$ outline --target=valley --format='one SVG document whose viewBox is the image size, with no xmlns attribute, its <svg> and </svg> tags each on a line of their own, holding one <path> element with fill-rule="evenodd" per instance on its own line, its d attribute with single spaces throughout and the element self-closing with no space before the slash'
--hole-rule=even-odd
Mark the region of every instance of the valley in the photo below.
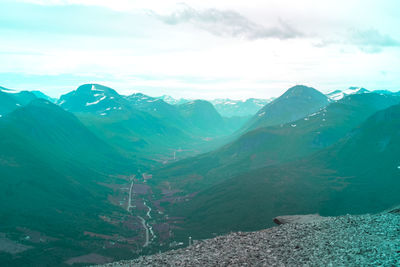
<svg viewBox="0 0 400 267">
<path fill-rule="evenodd" d="M 45 265 L 62 266 L 96 264 L 137 257 L 183 247 L 194 241 L 236 231 L 253 231 L 272 226 L 274 217 L 284 214 L 318 213 L 329 216 L 382 210 L 400 201 L 396 193 L 399 162 L 394 155 L 399 153 L 398 123 L 400 95 L 356 89 L 325 95 L 311 87 L 295 86 L 273 101 L 250 100 L 242 110 L 237 102 L 230 100 L 219 100 L 214 103 L 239 106 L 233 109 L 225 109 L 226 115 L 238 110 L 243 117 L 222 117 L 211 103 L 203 100 L 170 101 L 171 105 L 161 99 L 137 93 L 129 96 L 120 95 L 114 89 L 97 84 L 86 84 L 63 96 L 54 104 L 39 94 L 2 92 L 6 101 L 12 100 L 0 119 L 0 164 L 2 204 L 1 218 L 4 223 L 0 230 L 0 263 L 16 266 L 29 266 L 38 260 Z M 249 108 L 249 102 L 260 107 L 258 111 Z M 255 113 L 248 117 L 249 109 Z M 45 256 L 41 251 L 49 251 Z"/>
<path fill-rule="evenodd" d="M 246 0 L 224 1 L 44 0 L 0 0 L 0 267 L 171 266 L 400 266 L 400 30 L 400 0 L 364 1 L 295 1 L 291 0 L 267 1 Z"/>
</svg>

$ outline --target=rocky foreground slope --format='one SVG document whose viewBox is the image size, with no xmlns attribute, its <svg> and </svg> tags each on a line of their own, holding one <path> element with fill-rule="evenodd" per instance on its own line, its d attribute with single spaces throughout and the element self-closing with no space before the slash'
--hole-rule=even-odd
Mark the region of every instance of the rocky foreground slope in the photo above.
<svg viewBox="0 0 400 267">
<path fill-rule="evenodd" d="M 394 211 L 373 215 L 349 215 L 337 217 L 301 216 L 297 218 L 289 216 L 278 217 L 275 221 L 283 225 L 256 232 L 239 232 L 197 242 L 193 245 L 186 248 L 170 251 L 165 253 L 141 257 L 134 260 L 111 263 L 103 266 L 300 266 L 400 266 L 400 218 L 399 209 Z"/>
</svg>

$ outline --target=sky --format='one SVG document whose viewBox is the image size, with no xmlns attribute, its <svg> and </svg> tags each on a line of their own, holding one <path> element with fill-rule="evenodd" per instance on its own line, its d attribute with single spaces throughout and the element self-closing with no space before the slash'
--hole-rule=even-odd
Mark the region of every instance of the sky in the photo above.
<svg viewBox="0 0 400 267">
<path fill-rule="evenodd" d="M 224 98 L 239 99 L 276 97 L 292 86 L 299 84 L 311 86 L 323 92 L 328 92 L 353 86 L 361 86 L 371 90 L 385 89 L 397 92 L 400 88 L 400 0 L 338 0 L 332 1 L 298 0 L 204 0 L 198 1 L 144 0 L 0 0 L 0 86 L 20 90 L 39 90 L 53 97 L 57 97 L 85 83 L 99 83 L 112 87 L 122 94 L 140 92 L 153 96 L 170 95 L 176 98 L 200 98 L 205 99 Z"/>
</svg>

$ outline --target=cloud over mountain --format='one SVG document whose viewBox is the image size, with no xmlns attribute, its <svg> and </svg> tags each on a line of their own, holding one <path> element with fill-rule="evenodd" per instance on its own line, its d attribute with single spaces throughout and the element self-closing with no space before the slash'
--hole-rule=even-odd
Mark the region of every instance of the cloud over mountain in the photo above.
<svg viewBox="0 0 400 267">
<path fill-rule="evenodd" d="M 286 39 L 300 37 L 304 35 L 282 19 L 278 20 L 277 25 L 267 27 L 256 23 L 237 12 L 232 10 L 220 10 L 213 8 L 198 10 L 186 4 L 181 4 L 179 9 L 168 15 L 160 15 L 151 11 L 150 13 L 167 24 L 174 25 L 185 23 L 189 23 L 210 33 L 218 36 L 225 37 L 243 38 L 252 40 L 269 38 Z"/>
</svg>

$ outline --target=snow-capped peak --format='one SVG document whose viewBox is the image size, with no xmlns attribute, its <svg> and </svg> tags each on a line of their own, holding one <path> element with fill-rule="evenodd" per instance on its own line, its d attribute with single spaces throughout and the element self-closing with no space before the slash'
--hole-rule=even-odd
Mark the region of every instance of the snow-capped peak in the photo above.
<svg viewBox="0 0 400 267">
<path fill-rule="evenodd" d="M 357 94 L 367 93 L 370 92 L 366 89 L 361 87 L 349 87 L 348 89 L 342 90 L 336 90 L 332 92 L 327 94 L 327 97 L 334 101 L 337 101 L 343 98 L 348 95 Z"/>
</svg>

